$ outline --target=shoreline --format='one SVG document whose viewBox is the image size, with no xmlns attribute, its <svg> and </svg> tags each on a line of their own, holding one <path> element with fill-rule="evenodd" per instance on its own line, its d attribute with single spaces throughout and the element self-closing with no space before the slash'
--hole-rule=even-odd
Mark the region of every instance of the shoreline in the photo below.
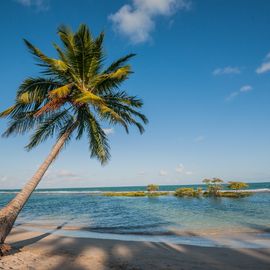
<svg viewBox="0 0 270 270">
<path fill-rule="evenodd" d="M 14 228 L 6 241 L 13 246 L 13 250 L 11 254 L 0 259 L 0 269 L 22 269 L 52 269 L 56 270 L 65 269 L 77 269 L 81 270 L 92 269 L 96 270 L 119 269 L 141 270 L 154 269 L 167 269 L 174 270 L 183 269 L 187 270 L 196 269 L 208 270 L 215 269 L 262 269 L 260 270 L 269 269 L 270 261 L 270 248 L 258 249 L 220 247 L 202 247 L 190 245 L 183 245 L 161 242 L 153 242 L 143 241 L 139 242 L 102 239 L 68 237 L 54 234 L 48 230 L 45 232 L 27 231 L 21 228 Z"/>
<path fill-rule="evenodd" d="M 61 236 L 64 236 L 76 238 L 99 239 L 112 240 L 129 241 L 142 242 L 146 241 L 151 242 L 167 242 L 173 244 L 183 244 L 206 247 L 254 248 L 270 248 L 270 228 L 254 228 L 242 227 L 236 228 L 232 227 L 213 229 L 214 228 L 202 229 L 186 229 L 170 228 L 170 230 L 157 232 L 151 233 L 153 232 L 114 232 L 107 228 L 107 230 L 100 230 L 96 228 L 63 224 L 59 225 L 51 224 L 24 223 L 15 226 L 15 230 L 22 230 L 30 232 L 34 232 L 49 233 Z"/>
<path fill-rule="evenodd" d="M 60 190 L 37 190 L 32 193 L 35 194 L 83 194 L 100 195 L 104 195 L 107 193 L 122 193 L 126 191 L 115 191 L 111 190 L 105 191 L 94 191 L 70 191 L 64 190 L 58 189 Z M 228 189 L 224 190 L 220 190 L 220 192 L 232 192 L 239 193 L 243 192 L 258 193 L 270 193 L 270 188 L 260 188 L 258 189 L 248 189 L 234 190 Z M 16 194 L 20 192 L 21 191 L 14 191 L 10 190 L 8 191 L 0 191 L 0 194 Z M 160 189 L 159 192 L 167 192 L 169 196 L 170 195 L 174 195 L 175 190 L 164 190 Z M 138 192 L 142 190 L 140 190 L 130 190 L 126 192 Z M 204 192 L 207 189 L 203 189 Z"/>
</svg>

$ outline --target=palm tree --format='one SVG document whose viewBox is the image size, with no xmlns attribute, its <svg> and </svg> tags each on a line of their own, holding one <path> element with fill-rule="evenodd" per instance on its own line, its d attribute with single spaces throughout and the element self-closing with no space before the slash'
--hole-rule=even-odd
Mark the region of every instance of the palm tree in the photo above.
<svg viewBox="0 0 270 270">
<path fill-rule="evenodd" d="M 119 124 L 123 126 L 127 132 L 130 125 L 135 125 L 142 134 L 144 130 L 143 124 L 148 122 L 147 118 L 138 110 L 143 105 L 142 101 L 134 96 L 130 96 L 124 91 L 120 91 L 119 88 L 132 72 L 131 67 L 126 62 L 135 55 L 130 54 L 117 60 L 106 68 L 103 67 L 105 58 L 103 46 L 104 32 L 94 39 L 86 25 L 80 25 L 77 32 L 73 33 L 68 27 L 62 26 L 58 28 L 58 34 L 63 46 L 53 45 L 59 58 L 55 59 L 47 56 L 25 39 L 25 44 L 43 69 L 43 77 L 29 78 L 25 79 L 18 89 L 14 105 L 1 113 L 0 117 L 6 117 L 10 119 L 8 127 L 2 136 L 8 137 L 13 134 L 23 134 L 33 129 L 35 130 L 26 149 L 30 150 L 50 137 L 56 136 L 57 140 L 48 156 L 34 175 L 13 200 L 0 210 L 0 246 L 3 244 L 21 210 L 51 164 L 65 144 L 75 135 L 77 139 L 81 139 L 84 134 L 87 135 L 91 157 L 95 157 L 104 165 L 110 158 L 108 141 L 105 133 L 100 124 L 106 122 L 112 125 Z"/>
<path fill-rule="evenodd" d="M 204 179 L 202 182 L 207 185 L 208 195 L 216 197 L 220 196 L 220 191 L 222 188 L 222 184 L 224 181 L 222 179 L 218 178 L 213 178 L 211 179 Z"/>
</svg>

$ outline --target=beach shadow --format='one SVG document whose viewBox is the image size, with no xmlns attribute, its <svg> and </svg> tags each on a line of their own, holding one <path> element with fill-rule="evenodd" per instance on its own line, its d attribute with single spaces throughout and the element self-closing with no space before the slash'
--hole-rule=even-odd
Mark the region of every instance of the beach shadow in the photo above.
<svg viewBox="0 0 270 270">
<path fill-rule="evenodd" d="M 161 270 L 197 270 L 223 270 L 228 269 L 232 270 L 241 269 L 250 270 L 252 269 L 269 270 L 270 260 L 270 249 L 264 249 L 227 248 L 219 247 L 206 247 L 157 242 L 143 242 L 80 238 L 60 236 L 53 233 L 63 228 L 68 222 L 64 222 L 52 230 L 49 230 L 36 236 L 12 243 L 13 246 L 18 248 L 27 247 L 27 251 L 34 251 L 39 250 L 39 256 L 46 260 L 54 259 L 54 263 L 50 266 L 50 270 L 74 269 L 79 270 L 94 270 L 98 269 L 103 270 L 111 269 L 136 270 L 146 270 L 150 269 Z M 200 235 L 193 232 L 189 235 L 201 237 Z M 213 239 L 203 235 L 204 239 Z"/>
<path fill-rule="evenodd" d="M 12 248 L 15 248 L 17 252 L 18 250 L 26 246 L 31 245 L 41 240 L 50 235 L 52 234 L 50 233 L 45 233 L 43 234 L 42 234 L 38 236 L 31 238 L 23 240 L 16 242 L 15 241 L 12 245 Z M 13 252 L 12 252 L 13 254 L 15 253 Z"/>
<path fill-rule="evenodd" d="M 270 226 L 263 225 L 250 223 L 251 222 L 243 222 L 242 224 L 247 227 L 251 228 L 252 229 L 258 230 L 259 233 L 270 233 Z"/>
<path fill-rule="evenodd" d="M 34 237 L 19 241 L 12 243 L 12 247 L 13 247 L 15 251 L 11 253 L 13 254 L 19 251 L 19 249 L 20 249 L 26 246 L 31 245 L 38 242 L 39 241 L 47 237 L 52 234 L 58 230 L 62 229 L 64 226 L 68 224 L 67 220 L 60 225 L 56 227 L 56 228 L 42 234 Z M 12 235 L 22 233 L 18 231 L 16 231 L 18 232 L 12 232 Z"/>
<path fill-rule="evenodd" d="M 98 245 L 98 247 L 105 252 L 106 256 L 103 263 L 106 267 L 114 269 L 233 269 L 237 269 L 237 264 L 241 265 L 244 261 L 246 265 L 244 268 L 248 269 L 247 264 L 254 265 L 254 260 L 258 269 L 267 269 L 267 265 L 263 265 L 258 258 L 251 257 L 251 254 L 244 254 L 232 249 L 219 249 L 217 253 L 217 249 L 210 248 L 175 245 L 166 243 L 134 244 L 134 246 L 128 245 L 124 242 L 108 247 L 110 248 Z M 92 249 L 93 245 L 87 245 L 82 247 L 82 251 Z M 56 266 L 54 270 L 60 270 L 61 268 Z M 98 248 L 96 244 L 94 248 Z M 139 244 L 139 248 L 135 247 Z"/>
<path fill-rule="evenodd" d="M 50 258 L 54 258 L 54 263 L 47 269 L 54 270 L 70 269 L 79 270 L 94 270 L 98 269 L 103 270 L 111 269 L 136 270 L 146 270 L 150 269 L 161 270 L 223 270 L 227 269 L 234 270 L 251 270 L 255 269 L 266 270 L 270 269 L 270 249 L 257 249 L 221 247 L 207 247 L 175 244 L 160 242 L 139 242 L 83 238 L 67 237 L 58 235 L 54 233 L 64 228 L 70 221 L 66 221 L 52 229 L 42 229 L 42 233 L 35 233 L 35 236 L 11 243 L 14 248 L 12 254 L 20 252 L 23 247 L 27 247 L 27 251 L 31 251 L 39 250 L 43 259 L 50 261 Z M 185 232 L 187 236 L 198 237 L 214 242 L 217 246 L 223 243 L 214 240 L 211 236 L 198 234 L 192 231 L 190 232 Z M 259 231 L 263 232 L 268 231 L 269 227 L 261 226 Z M 244 224 L 252 228 L 256 226 L 253 224 Z M 238 239 L 235 235 L 236 242 L 244 239 Z M 13 233 L 18 234 L 15 230 Z M 90 228 L 83 228 L 86 230 Z"/>
</svg>

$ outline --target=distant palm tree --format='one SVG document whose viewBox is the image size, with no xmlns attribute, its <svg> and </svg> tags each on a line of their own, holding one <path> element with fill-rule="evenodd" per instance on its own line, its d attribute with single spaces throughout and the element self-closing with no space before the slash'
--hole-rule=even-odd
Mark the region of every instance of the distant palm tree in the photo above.
<svg viewBox="0 0 270 270">
<path fill-rule="evenodd" d="M 130 96 L 125 92 L 119 90 L 119 86 L 126 80 L 131 73 L 131 67 L 125 63 L 135 54 L 130 54 L 115 61 L 108 68 L 103 68 L 105 58 L 103 46 L 104 33 L 100 34 L 97 38 L 93 38 L 87 26 L 81 24 L 77 32 L 73 33 L 70 29 L 64 26 L 59 27 L 58 34 L 62 42 L 62 48 L 55 44 L 54 45 L 58 55 L 57 59 L 48 57 L 26 40 L 24 40 L 28 48 L 38 61 L 38 65 L 43 68 L 44 77 L 28 78 L 22 83 L 17 92 L 15 104 L 0 114 L 1 117 L 6 117 L 10 119 L 8 127 L 3 136 L 7 137 L 13 134 L 23 134 L 34 129 L 34 133 L 25 149 L 29 150 L 38 145 L 50 137 L 57 135 L 57 141 L 46 159 L 34 175 L 18 194 L 7 206 L 0 210 L 0 245 L 3 244 L 21 210 L 51 164 L 65 144 L 71 139 L 72 135 L 76 134 L 76 139 L 80 139 L 85 133 L 88 139 L 91 157 L 95 157 L 103 164 L 107 162 L 110 156 L 108 140 L 99 122 L 107 121 L 110 125 L 121 124 L 127 132 L 130 125 L 135 125 L 142 134 L 144 130 L 142 123 L 147 124 L 147 118 L 137 110 L 143 106 L 142 101 L 134 96 Z"/>
</svg>

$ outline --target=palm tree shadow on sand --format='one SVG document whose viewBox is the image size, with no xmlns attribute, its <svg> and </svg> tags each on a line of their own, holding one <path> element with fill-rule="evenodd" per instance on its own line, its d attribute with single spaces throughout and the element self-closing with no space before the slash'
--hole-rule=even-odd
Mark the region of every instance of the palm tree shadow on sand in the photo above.
<svg viewBox="0 0 270 270">
<path fill-rule="evenodd" d="M 45 259 L 54 258 L 54 263 L 48 268 L 54 270 L 67 269 L 76 269 L 80 270 L 95 269 L 125 269 L 129 270 L 150 269 L 208 269 L 255 269 L 269 269 L 270 261 L 270 253 L 269 249 L 256 249 L 212 247 L 206 247 L 157 242 L 140 242 L 98 239 L 67 237 L 52 234 L 62 229 L 69 222 L 64 222 L 55 228 L 44 233 L 37 233 L 36 236 L 12 243 L 13 246 L 23 252 L 23 248 L 27 248 L 27 251 L 33 251 L 33 254 L 36 250 L 43 251 L 39 255 L 41 259 Z M 193 232 L 193 236 L 202 237 Z"/>
<path fill-rule="evenodd" d="M 34 237 L 26 239 L 12 243 L 13 251 L 12 249 L 11 254 L 13 254 L 20 251 L 21 248 L 34 244 L 47 237 L 51 235 L 57 231 L 63 229 L 65 225 L 66 225 L 70 222 L 66 221 L 64 222 L 52 230 L 49 231 Z M 20 231 L 16 231 L 11 233 L 14 234 L 12 235 L 21 233 Z M 24 224 L 18 224 L 16 227 L 22 226 Z"/>
</svg>

